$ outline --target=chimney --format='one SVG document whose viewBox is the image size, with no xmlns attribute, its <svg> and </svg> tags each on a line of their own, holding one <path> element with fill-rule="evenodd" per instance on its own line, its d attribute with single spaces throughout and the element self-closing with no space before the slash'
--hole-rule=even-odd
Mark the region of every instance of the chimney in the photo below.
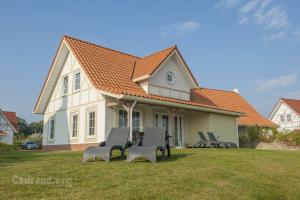
<svg viewBox="0 0 300 200">
<path fill-rule="evenodd" d="M 239 92 L 238 88 L 234 88 L 233 91 L 234 92 L 238 94 L 239 94 Z"/>
</svg>

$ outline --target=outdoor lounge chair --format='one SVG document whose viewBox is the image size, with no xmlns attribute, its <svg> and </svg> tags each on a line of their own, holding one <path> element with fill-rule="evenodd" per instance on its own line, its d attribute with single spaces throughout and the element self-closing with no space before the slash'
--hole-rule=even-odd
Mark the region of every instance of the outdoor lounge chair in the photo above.
<svg viewBox="0 0 300 200">
<path fill-rule="evenodd" d="M 207 140 L 207 139 L 203 133 L 204 132 L 198 132 L 199 140 L 199 142 L 192 147 L 199 148 L 199 147 L 202 148 L 208 147 L 212 148 L 214 145 L 215 144 L 211 144 L 211 142 Z"/>
<path fill-rule="evenodd" d="M 99 147 L 88 147 L 84 152 L 82 161 L 84 162 L 88 160 L 88 159 L 92 159 L 95 160 L 97 156 L 98 157 L 106 161 L 106 162 L 110 162 L 111 155 L 113 150 L 117 149 L 121 151 L 121 157 L 124 157 L 124 154 L 128 140 L 129 130 L 129 128 L 112 128 L 110 132 L 106 142 L 104 142 L 100 143 Z"/>
<path fill-rule="evenodd" d="M 166 158 L 165 157 L 165 132 L 164 128 L 156 127 L 154 128 L 146 128 L 143 138 L 142 142 L 142 146 L 131 146 L 128 151 L 127 159 L 128 163 L 140 157 L 144 157 L 151 161 L 153 163 L 157 162 L 156 161 L 156 154 L 159 149 L 162 153 L 162 159 Z"/>
<path fill-rule="evenodd" d="M 210 141 L 211 142 L 215 143 L 216 146 L 219 147 L 225 148 L 225 144 L 226 142 L 219 141 L 216 136 L 215 136 L 213 132 L 209 132 L 207 133 Z"/>
</svg>

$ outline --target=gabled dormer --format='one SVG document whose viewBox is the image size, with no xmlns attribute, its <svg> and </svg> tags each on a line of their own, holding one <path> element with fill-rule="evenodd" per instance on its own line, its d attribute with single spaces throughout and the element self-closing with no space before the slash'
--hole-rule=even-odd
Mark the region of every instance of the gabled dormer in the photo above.
<svg viewBox="0 0 300 200">
<path fill-rule="evenodd" d="M 160 96 L 169 97 L 177 99 L 186 100 L 190 100 L 190 91 L 191 89 L 199 87 L 197 82 L 193 76 L 189 68 L 185 62 L 176 46 L 173 46 L 164 50 L 143 58 L 137 61 L 135 65 L 133 76 L 133 81 L 139 84 L 143 89 L 143 90 L 149 94 Z"/>
</svg>

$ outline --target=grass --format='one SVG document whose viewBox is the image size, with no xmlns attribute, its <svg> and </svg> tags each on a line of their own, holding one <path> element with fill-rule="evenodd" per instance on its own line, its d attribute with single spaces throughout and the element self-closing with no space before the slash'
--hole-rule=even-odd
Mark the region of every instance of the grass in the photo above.
<svg viewBox="0 0 300 200">
<path fill-rule="evenodd" d="M 102 161 L 90 162 L 83 164 L 81 162 L 82 152 L 37 152 L 8 151 L 0 152 L 0 199 L 121 199 L 300 199 L 300 152 L 255 150 L 251 149 L 230 150 L 216 149 L 172 149 L 172 158 L 153 164 L 146 162 L 127 163 L 116 158 L 109 164 Z M 27 180 L 27 184 L 19 184 L 23 182 Z"/>
</svg>

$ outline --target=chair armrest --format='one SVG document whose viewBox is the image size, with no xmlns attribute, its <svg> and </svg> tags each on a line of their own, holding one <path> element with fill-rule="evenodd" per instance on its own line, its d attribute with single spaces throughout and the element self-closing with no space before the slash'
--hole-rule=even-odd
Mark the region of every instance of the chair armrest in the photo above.
<svg viewBox="0 0 300 200">
<path fill-rule="evenodd" d="M 100 143 L 99 146 L 100 147 L 105 147 L 106 146 L 106 142 L 104 141 Z"/>
<path fill-rule="evenodd" d="M 130 148 L 132 145 L 133 144 L 129 141 L 127 141 L 125 145 L 125 149 Z"/>
</svg>

